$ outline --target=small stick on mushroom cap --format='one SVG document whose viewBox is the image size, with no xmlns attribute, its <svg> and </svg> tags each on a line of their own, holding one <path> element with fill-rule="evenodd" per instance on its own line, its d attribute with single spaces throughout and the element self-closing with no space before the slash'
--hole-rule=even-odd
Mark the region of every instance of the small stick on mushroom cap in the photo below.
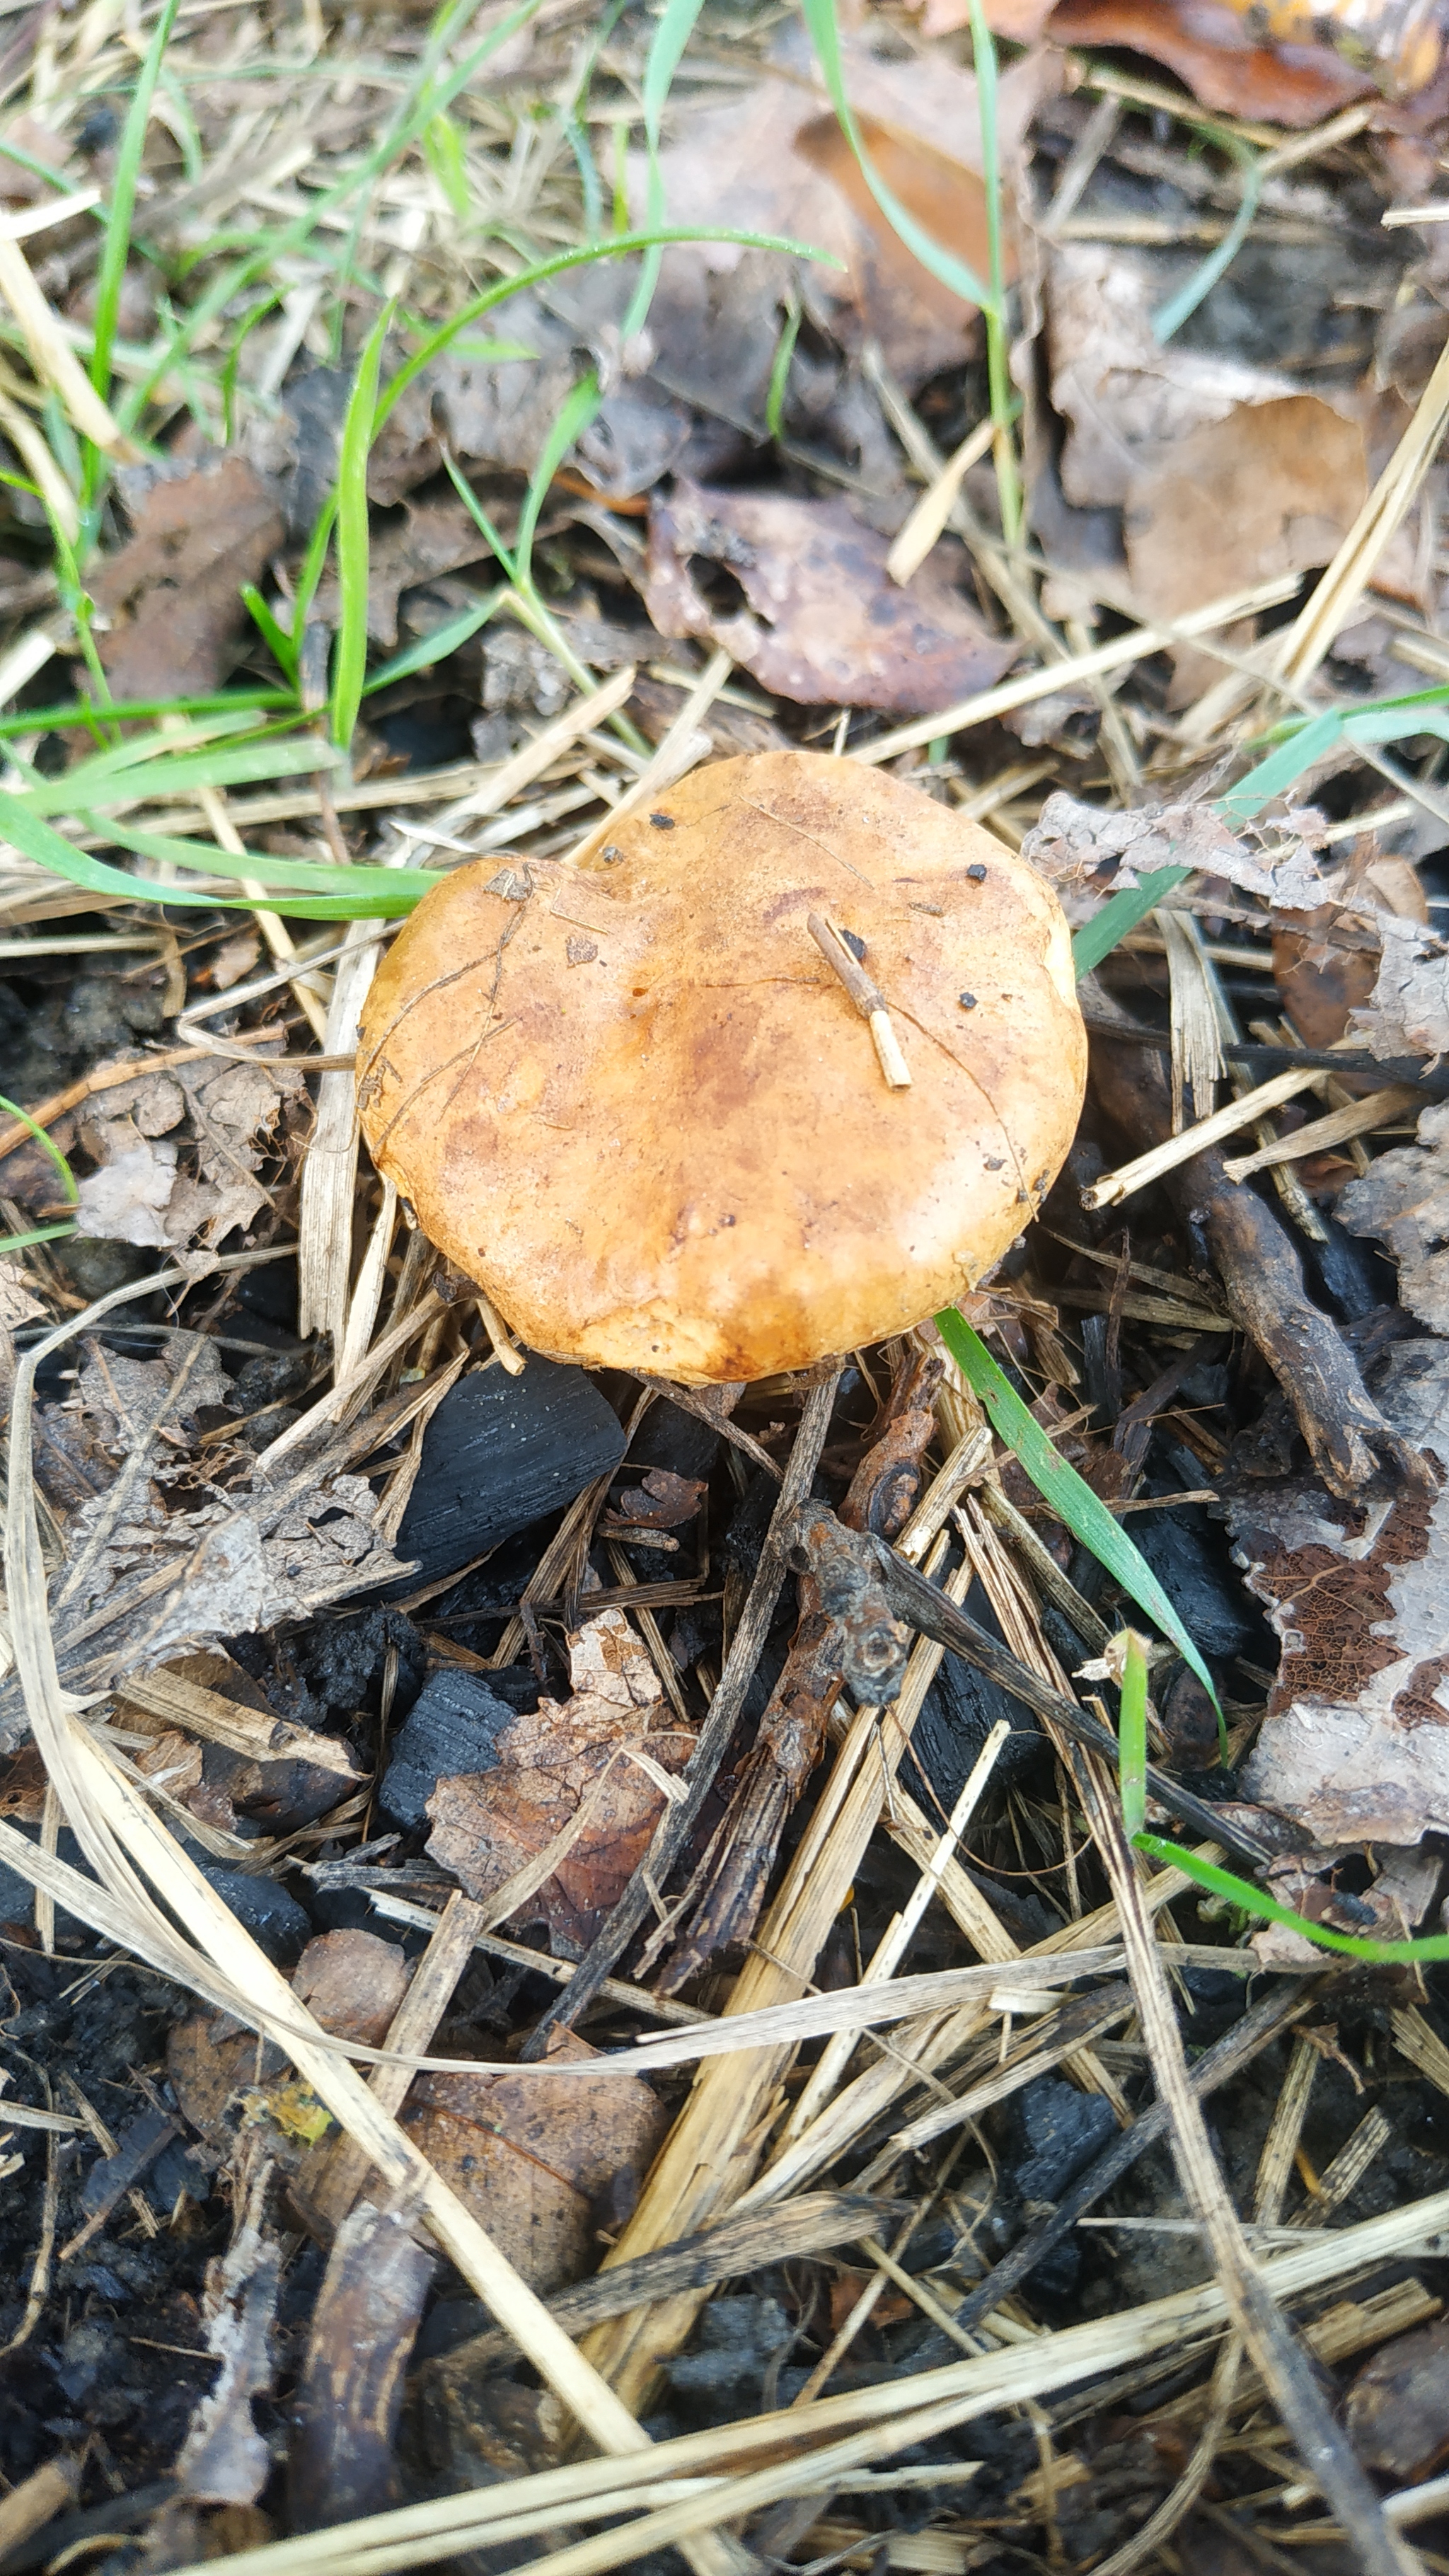
<svg viewBox="0 0 1449 2576">
<path fill-rule="evenodd" d="M 882 993 L 848 948 L 839 930 L 816 911 L 807 915 L 807 930 L 861 1015 L 867 1020 L 886 1083 L 892 1089 L 910 1087 L 912 1079 L 893 1029 Z"/>
</svg>

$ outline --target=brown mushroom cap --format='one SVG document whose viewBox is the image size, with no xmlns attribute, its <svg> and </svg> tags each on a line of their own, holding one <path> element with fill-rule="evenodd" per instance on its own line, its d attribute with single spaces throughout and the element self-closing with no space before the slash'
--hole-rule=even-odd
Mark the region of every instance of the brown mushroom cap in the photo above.
<svg viewBox="0 0 1449 2576">
<path fill-rule="evenodd" d="M 429 894 L 390 949 L 366 1005 L 358 1063 L 361 1124 L 378 1168 L 395 1180 L 433 1242 L 486 1292 L 529 1346 L 555 1357 L 704 1384 L 801 1367 L 905 1329 L 970 1288 L 1001 1258 L 1049 1187 L 1071 1143 L 1083 1097 L 1087 1057 L 1065 919 L 1050 888 L 984 830 L 882 772 L 844 759 L 785 751 L 707 765 L 618 826 L 608 863 L 484 862 L 463 868 Z M 812 910 L 850 932 L 886 1002 L 912 1078 L 909 1089 L 886 1086 L 867 1026 L 806 929 Z"/>
</svg>

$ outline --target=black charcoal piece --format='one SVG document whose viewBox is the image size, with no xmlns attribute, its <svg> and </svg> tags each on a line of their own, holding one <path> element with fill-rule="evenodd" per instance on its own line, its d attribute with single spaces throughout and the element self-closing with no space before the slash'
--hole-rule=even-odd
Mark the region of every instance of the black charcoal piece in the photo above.
<svg viewBox="0 0 1449 2576">
<path fill-rule="evenodd" d="M 308 1914 L 282 1886 L 266 1876 L 253 1876 L 218 1866 L 192 1846 L 192 1853 L 207 1880 L 275 1966 L 293 1966 L 314 1929 Z"/>
<path fill-rule="evenodd" d="M 407 1720 L 394 1739 L 380 1791 L 380 1807 L 390 1823 L 413 1831 L 426 1823 L 426 1803 L 441 1779 L 493 1768 L 498 1759 L 497 1740 L 514 1723 L 515 1712 L 476 1675 L 462 1670 L 443 1670 L 429 1679 Z"/>
<path fill-rule="evenodd" d="M 1015 2122 L 1019 2159 L 1009 2177 L 1022 2201 L 1057 2201 L 1117 2128 L 1111 2105 L 1100 2095 L 1087 2095 L 1061 2079 L 1045 2075 L 1024 2088 L 1017 2098 Z"/>
<path fill-rule="evenodd" d="M 582 1371 L 531 1354 L 521 1375 L 511 1376 L 497 1366 L 465 1376 L 444 1396 L 425 1433 L 421 1465 L 395 1544 L 396 1555 L 417 1569 L 392 1590 L 396 1597 L 449 1576 L 545 1515 L 567 1505 L 595 1478 L 612 1472 L 625 1452 L 625 1430 L 590 1377 Z"/>
</svg>

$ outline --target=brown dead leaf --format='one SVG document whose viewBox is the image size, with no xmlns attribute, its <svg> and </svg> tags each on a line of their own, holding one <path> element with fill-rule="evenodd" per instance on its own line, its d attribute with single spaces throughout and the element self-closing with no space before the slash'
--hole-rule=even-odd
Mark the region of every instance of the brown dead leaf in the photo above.
<svg viewBox="0 0 1449 2576">
<path fill-rule="evenodd" d="M 1449 1654 L 1443 1607 L 1449 1575 L 1449 1483 L 1362 1505 L 1340 1502 L 1307 1478 L 1242 1491 L 1228 1503 L 1235 1556 L 1282 1643 L 1281 1661 L 1262 1730 L 1240 1780 L 1243 1794 L 1296 1818 L 1323 1849 L 1373 1842 L 1405 1847 L 1449 1826 Z M 1449 1344 L 1425 1338 L 1393 1345 L 1374 1396 L 1393 1428 L 1447 1466 L 1444 1421 L 1449 1404 Z"/>
<path fill-rule="evenodd" d="M 1088 892 L 1099 899 L 1139 884 L 1143 875 L 1168 867 L 1190 868 L 1266 898 L 1271 904 L 1299 907 L 1319 902 L 1325 888 L 1310 844 L 1323 819 L 1309 811 L 1287 816 L 1284 826 L 1234 833 L 1208 805 L 1201 803 L 1110 812 L 1083 804 L 1059 790 L 1046 798 L 1037 822 L 1022 840 L 1022 855 L 1066 897 Z"/>
<path fill-rule="evenodd" d="M 1346 2424 L 1356 2452 L 1365 2465 L 1390 2475 L 1398 2485 L 1425 2480 L 1441 2463 L 1449 2446 L 1449 2319 L 1440 2319 L 1421 2331 L 1399 2337 L 1373 2354 L 1356 2376 L 1347 2399 Z"/>
<path fill-rule="evenodd" d="M 1354 1034 L 1361 1037 L 1371 1053 L 1382 1060 L 1414 1055 L 1437 1057 L 1449 1050 L 1449 944 L 1425 925 L 1401 915 L 1383 913 L 1377 921 L 1381 947 L 1377 976 L 1369 1004 L 1355 1012 Z"/>
<path fill-rule="evenodd" d="M 100 1095 L 83 1128 L 83 1140 L 101 1167 L 80 1181 L 76 1220 L 82 1233 L 139 1245 L 180 1247 L 199 1241 L 214 1246 L 234 1230 L 249 1226 L 267 1202 L 267 1191 L 254 1177 L 285 1102 L 300 1096 L 303 1078 L 290 1070 L 260 1061 L 186 1067 L 177 1078 L 141 1072 L 136 1081 Z"/>
<path fill-rule="evenodd" d="M 652 506 L 645 601 L 655 628 L 669 637 L 707 637 L 774 692 L 800 702 L 868 706 L 905 714 L 923 712 L 991 685 L 1015 657 L 1016 643 L 989 633 L 965 587 L 964 556 L 952 542 L 941 542 L 905 588 L 893 583 L 886 569 L 888 542 L 858 522 L 843 502 L 707 489 L 679 478 L 669 499 Z M 730 596 L 722 606 L 709 596 L 702 566 L 717 566 Z"/>
<path fill-rule="evenodd" d="M 219 688 L 231 670 L 233 646 L 248 624 L 239 589 L 259 580 L 285 531 L 276 492 L 239 453 L 229 453 L 175 470 L 163 469 L 132 505 L 133 536 L 87 578 L 91 595 L 101 616 L 98 648 L 115 696 L 142 699 L 195 695 Z"/>
<path fill-rule="evenodd" d="M 1378 1154 L 1367 1173 L 1350 1182 L 1338 1196 L 1335 1213 L 1351 1232 L 1381 1239 L 1399 1266 L 1399 1299 L 1410 1312 L 1438 1332 L 1449 1334 L 1449 1103 L 1426 1108 L 1418 1120 L 1417 1143 Z"/>
<path fill-rule="evenodd" d="M 840 267 L 808 266 L 719 244 L 667 251 L 651 324 L 675 385 L 692 395 L 701 372 L 719 377 L 725 419 L 762 420 L 782 294 L 792 281 L 847 344 L 866 337 L 878 344 L 892 373 L 910 388 L 972 352 L 977 318 L 900 245 L 844 147 L 803 29 L 787 21 L 756 84 L 725 99 L 673 109 L 660 164 L 672 223 L 772 232 L 830 254 Z M 846 90 L 888 178 L 933 236 L 984 272 L 981 128 L 973 78 L 941 54 L 893 57 L 875 21 L 841 36 Z M 1003 154 L 1010 162 L 1042 93 L 1057 78 L 1048 56 L 1038 55 L 1004 72 L 997 101 Z M 744 273 L 749 295 L 709 306 L 700 282 Z M 642 221 L 648 189 L 647 163 L 640 153 L 630 163 L 631 204 Z"/>
<path fill-rule="evenodd" d="M 362 1929 L 348 1928 L 320 1935 L 306 1944 L 290 1981 L 294 1992 L 322 2027 L 341 2039 L 380 2048 L 409 1982 L 408 1963 L 400 1946 Z"/>
<path fill-rule="evenodd" d="M 1051 42 L 1066 45 L 1123 47 L 1172 69 L 1203 106 L 1221 113 L 1297 128 L 1315 125 L 1376 86 L 1368 73 L 1323 46 L 1295 43 L 1287 51 L 1255 42 L 1243 14 L 1214 0 L 1060 0 L 1043 30 Z"/>
<path fill-rule="evenodd" d="M 670 1531 L 695 1518 L 708 1486 L 704 1480 L 683 1477 L 663 1468 L 649 1468 L 638 1486 L 626 1487 L 618 1495 L 617 1516 L 632 1525 Z"/>
<path fill-rule="evenodd" d="M 1368 495 L 1368 465 L 1363 429 L 1314 395 L 1297 395 L 1240 405 L 1221 420 L 1202 424 L 1179 441 L 1170 455 L 1137 467 L 1130 479 L 1124 513 L 1124 536 L 1134 602 L 1144 617 L 1176 618 L 1211 597 L 1248 589 L 1262 581 L 1328 564 Z M 1203 652 L 1178 655 L 1178 687 L 1196 692 L 1222 667 Z"/>
<path fill-rule="evenodd" d="M 441 1780 L 426 1807 L 433 1829 L 426 1849 L 485 1904 L 557 1841 L 571 1836 L 553 1871 L 514 1919 L 545 1922 L 562 1950 L 576 1954 L 586 1947 L 644 1855 L 665 1801 L 657 1776 L 681 1770 L 695 1740 L 685 1729 L 654 1724 L 667 1711 L 652 1663 L 621 1611 L 609 1610 L 590 1621 L 570 1642 L 570 1670 L 575 1694 L 566 1705 L 545 1698 L 533 1714 L 519 1715 L 497 1740 L 498 1761 L 493 1769 Z"/>
<path fill-rule="evenodd" d="M 567 2088 L 542 2085 L 529 2075 L 480 2068 L 476 2075 L 424 2074 L 414 2084 L 403 2123 L 421 2151 L 483 2221 L 494 2242 L 533 2288 L 546 2293 L 596 2268 L 598 2227 L 614 2231 L 630 2215 L 669 2118 L 647 2083 L 615 2074 L 574 2077 Z M 569 2031 L 551 2041 L 547 2055 L 581 2063 L 599 2054 Z"/>
</svg>

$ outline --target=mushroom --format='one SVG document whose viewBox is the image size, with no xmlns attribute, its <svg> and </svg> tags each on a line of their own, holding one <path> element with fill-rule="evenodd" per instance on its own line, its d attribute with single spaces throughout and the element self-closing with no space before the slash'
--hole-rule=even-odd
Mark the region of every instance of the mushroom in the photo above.
<svg viewBox="0 0 1449 2576">
<path fill-rule="evenodd" d="M 1065 918 L 1051 889 L 988 832 L 884 772 L 844 759 L 789 750 L 727 760 L 695 771 L 578 866 L 535 858 L 468 864 L 430 892 L 390 948 L 366 1003 L 358 1061 L 360 1121 L 372 1154 L 446 1258 L 479 1285 L 528 1346 L 551 1357 L 705 1384 L 793 1370 L 906 1329 L 979 1283 L 1028 1222 L 1068 1152 L 1083 1099 L 1087 1058 Z"/>
</svg>

